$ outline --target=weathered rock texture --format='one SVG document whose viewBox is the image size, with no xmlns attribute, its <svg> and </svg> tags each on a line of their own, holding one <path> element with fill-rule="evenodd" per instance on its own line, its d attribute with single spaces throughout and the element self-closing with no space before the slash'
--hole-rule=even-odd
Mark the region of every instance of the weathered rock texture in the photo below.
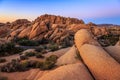
<svg viewBox="0 0 120 80">
<path fill-rule="evenodd" d="M 75 42 L 76 46 L 78 49 L 83 60 L 91 72 L 95 78 L 97 80 L 119 80 L 120 78 L 120 66 L 118 62 L 114 59 L 100 46 L 98 42 L 94 40 L 91 34 L 86 30 L 83 29 L 79 31 L 75 34 Z"/>
<path fill-rule="evenodd" d="M 83 20 L 78 20 L 80 19 L 65 17 L 52 15 L 44 14 L 46 15 L 42 15 L 36 19 L 32 22 L 31 22 L 26 19 L 19 19 L 11 23 L 7 23 L 5 24 L 1 23 L 0 26 L 2 27 L 0 30 L 0 37 L 6 37 L 6 39 L 11 40 L 15 39 L 17 37 L 19 38 L 28 37 L 29 39 L 43 41 L 41 40 L 45 41 L 44 40 L 50 41 L 50 40 L 57 43 L 62 44 L 60 43 L 69 45 L 73 44 L 74 35 L 78 30 L 82 29 L 86 29 L 91 30 L 94 34 L 95 35 L 100 35 L 107 34 L 107 32 L 106 28 L 98 28 L 97 25 L 91 22 L 87 24 L 85 24 Z M 2 29 L 3 28 L 4 26 L 4 29 Z"/>
</svg>

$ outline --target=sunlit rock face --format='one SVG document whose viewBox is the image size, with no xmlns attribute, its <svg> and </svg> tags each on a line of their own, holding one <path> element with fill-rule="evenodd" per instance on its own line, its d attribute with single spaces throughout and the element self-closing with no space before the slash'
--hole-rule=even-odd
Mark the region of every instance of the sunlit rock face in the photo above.
<svg viewBox="0 0 120 80">
<path fill-rule="evenodd" d="M 119 63 L 115 60 L 116 57 L 117 61 L 119 59 L 115 56 L 116 52 L 115 55 L 114 53 L 110 54 L 112 53 L 109 52 L 112 52 L 107 49 L 109 51 L 104 50 L 97 41 L 93 39 L 93 35 L 87 30 L 83 29 L 79 31 L 75 34 L 75 44 L 80 53 L 81 56 L 83 60 L 87 66 L 88 68 L 91 72 L 95 78 L 97 80 L 119 80 L 120 78 L 120 67 Z M 114 54 L 113 56 L 112 54 Z M 114 57 L 111 57 L 112 56 Z"/>
<path fill-rule="evenodd" d="M 16 38 L 17 36 L 17 38 L 21 38 L 26 37 L 32 40 L 37 40 L 41 41 L 44 40 L 51 41 L 55 42 L 59 44 L 63 43 L 68 45 L 72 45 L 74 41 L 73 42 L 74 36 L 74 35 L 78 30 L 83 29 L 87 29 L 93 33 L 93 35 L 98 36 L 109 34 L 109 30 L 110 31 L 107 27 L 101 26 L 103 27 L 97 27 L 100 26 L 95 24 L 95 23 L 90 22 L 86 24 L 85 24 L 83 20 L 78 20 L 80 19 L 65 17 L 52 15 L 44 14 L 46 15 L 42 15 L 37 18 L 33 21 L 31 22 L 26 19 L 19 19 L 11 23 L 7 22 L 9 23 L 0 23 L 0 34 L 3 34 L 1 35 L 0 36 L 0 37 L 5 38 L 9 40 L 12 40 Z M 112 33 L 116 31 L 111 31 Z M 118 33 L 117 31 L 116 33 Z"/>
</svg>

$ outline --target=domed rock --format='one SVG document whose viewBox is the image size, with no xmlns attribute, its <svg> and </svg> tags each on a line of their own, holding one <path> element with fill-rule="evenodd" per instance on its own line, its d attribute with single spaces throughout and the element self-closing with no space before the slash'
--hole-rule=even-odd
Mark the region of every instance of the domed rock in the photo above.
<svg viewBox="0 0 120 80">
<path fill-rule="evenodd" d="M 62 66 L 58 68 L 56 68 L 56 69 L 49 72 L 44 75 L 39 79 L 37 80 L 93 80 L 93 79 L 87 69 L 83 64 L 84 63 L 77 63 L 75 64 L 71 64 Z"/>
<path fill-rule="evenodd" d="M 64 54 L 64 55 L 57 59 L 57 61 L 56 65 L 63 65 L 72 64 L 80 61 L 77 59 L 77 54 L 76 56 L 77 53 L 77 51 L 74 45 L 69 51 Z"/>
<path fill-rule="evenodd" d="M 76 44 L 77 48 L 80 48 L 82 45 L 87 44 L 91 44 L 95 45 L 100 46 L 100 45 L 97 41 L 93 39 L 93 37 L 91 33 L 89 33 L 89 31 L 85 29 L 82 29 L 80 30 L 76 33 L 74 37 L 75 37 L 75 46 Z"/>
<path fill-rule="evenodd" d="M 78 48 L 80 52 L 80 54 L 83 60 L 91 72 L 94 76 L 96 80 L 119 80 L 120 78 L 120 67 L 119 63 L 108 54 L 103 48 L 93 45 L 88 44 L 84 44 L 81 48 Z"/>
</svg>

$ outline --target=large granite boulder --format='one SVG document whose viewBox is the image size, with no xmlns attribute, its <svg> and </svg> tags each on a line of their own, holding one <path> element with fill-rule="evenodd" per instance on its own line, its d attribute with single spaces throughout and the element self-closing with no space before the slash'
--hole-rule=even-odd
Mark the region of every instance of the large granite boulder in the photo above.
<svg viewBox="0 0 120 80">
<path fill-rule="evenodd" d="M 91 33 L 84 29 L 83 29 L 79 31 L 75 34 L 75 42 L 76 46 L 79 51 L 82 58 L 84 62 L 87 66 L 91 73 L 92 73 L 96 80 L 119 80 L 120 78 L 120 66 L 118 62 L 113 58 L 101 47 L 97 41 L 93 39 L 93 37 Z"/>
</svg>

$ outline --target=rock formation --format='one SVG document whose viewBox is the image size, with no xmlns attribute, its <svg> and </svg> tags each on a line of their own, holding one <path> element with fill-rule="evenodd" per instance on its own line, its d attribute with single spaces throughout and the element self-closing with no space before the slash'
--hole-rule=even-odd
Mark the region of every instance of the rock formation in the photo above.
<svg viewBox="0 0 120 80">
<path fill-rule="evenodd" d="M 92 34 L 91 34 L 86 30 L 83 29 L 79 31 L 75 34 L 75 42 L 76 46 L 79 51 L 82 58 L 85 63 L 95 78 L 97 80 L 119 80 L 120 78 L 120 66 L 118 62 L 113 58 L 100 46 L 98 42 L 94 40 Z"/>
<path fill-rule="evenodd" d="M 74 45 L 71 49 L 62 56 L 59 58 L 58 59 L 56 65 L 63 65 L 72 64 L 80 61 L 77 59 L 77 57 L 76 53 L 77 55 L 77 51 Z"/>
<path fill-rule="evenodd" d="M 19 19 L 11 23 L 2 24 L 2 23 L 0 24 L 2 28 L 3 26 L 4 28 L 5 29 L 0 29 L 0 34 L 3 34 L 1 35 L 0 36 L 1 37 L 5 38 L 4 37 L 9 40 L 12 40 L 17 37 L 20 38 L 27 37 L 32 40 L 37 40 L 41 41 L 45 39 L 46 40 L 55 42 L 59 44 L 61 44 L 72 45 L 73 43 L 74 35 L 78 30 L 82 29 L 86 29 L 91 30 L 94 34 L 94 35 L 98 36 L 99 35 L 107 34 L 108 32 L 106 28 L 98 28 L 97 25 L 91 22 L 87 24 L 85 24 L 83 20 L 78 20 L 80 19 L 66 17 L 51 15 L 45 14 L 40 16 L 32 22 L 31 22 L 26 19 Z M 6 25 L 6 29 L 5 27 Z"/>
<path fill-rule="evenodd" d="M 120 46 L 107 46 L 109 47 L 105 47 L 105 49 L 114 59 L 120 63 Z"/>
</svg>

